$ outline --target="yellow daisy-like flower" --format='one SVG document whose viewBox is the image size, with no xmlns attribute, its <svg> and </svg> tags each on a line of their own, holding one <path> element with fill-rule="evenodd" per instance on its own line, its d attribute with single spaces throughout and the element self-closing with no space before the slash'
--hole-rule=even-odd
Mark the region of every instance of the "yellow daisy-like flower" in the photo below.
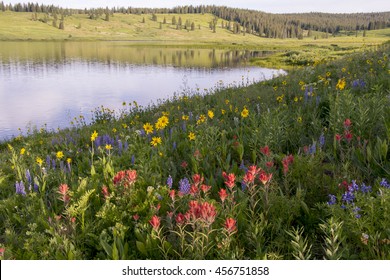
<svg viewBox="0 0 390 280">
<path fill-rule="evenodd" d="M 128 125 L 124 123 L 122 123 L 122 126 L 125 130 L 128 126 Z"/>
<path fill-rule="evenodd" d="M 301 86 L 305 85 L 305 82 L 304 81 L 300 81 L 299 84 Z"/>
<path fill-rule="evenodd" d="M 150 134 L 153 133 L 153 127 L 150 123 L 146 123 L 143 125 L 143 129 L 144 129 L 146 134 Z"/>
<path fill-rule="evenodd" d="M 297 120 L 298 123 L 302 123 L 302 117 L 298 117 Z"/>
<path fill-rule="evenodd" d="M 224 115 L 226 112 L 226 110 L 222 109 L 221 110 L 222 115 Z"/>
<path fill-rule="evenodd" d="M 326 76 L 329 77 L 331 76 L 331 72 L 327 71 L 329 72 L 326 72 Z"/>
<path fill-rule="evenodd" d="M 167 116 L 163 116 L 161 117 L 157 120 L 157 121 L 155 125 L 155 128 L 158 130 L 160 130 L 164 128 L 169 124 L 169 120 Z"/>
<path fill-rule="evenodd" d="M 230 101 L 227 99 L 225 101 L 226 106 L 227 105 L 228 105 Z"/>
<path fill-rule="evenodd" d="M 189 120 L 189 116 L 187 115 L 183 115 L 182 118 L 182 120 L 186 121 Z"/>
<path fill-rule="evenodd" d="M 214 112 L 210 110 L 208 110 L 208 117 L 211 119 L 213 119 L 214 116 Z"/>
<path fill-rule="evenodd" d="M 21 148 L 20 153 L 20 155 L 24 155 L 24 154 L 26 150 L 25 148 Z"/>
<path fill-rule="evenodd" d="M 94 140 L 95 142 L 95 140 L 98 136 L 98 132 L 97 134 L 96 130 L 92 133 L 91 138 L 92 143 Z"/>
<path fill-rule="evenodd" d="M 344 66 L 341 70 L 343 73 L 346 72 L 346 68 Z"/>
<path fill-rule="evenodd" d="M 285 79 L 282 83 L 282 85 L 285 85 L 283 86 L 287 85 L 287 81 Z"/>
<path fill-rule="evenodd" d="M 150 142 L 152 146 L 156 146 L 162 143 L 161 137 L 153 137 L 151 142 Z"/>
<path fill-rule="evenodd" d="M 198 125 L 204 123 L 206 120 L 207 119 L 205 115 L 203 114 L 201 114 L 198 119 L 197 123 Z"/>
<path fill-rule="evenodd" d="M 58 151 L 56 154 L 57 159 L 61 159 L 65 156 L 64 155 L 62 151 Z"/>
<path fill-rule="evenodd" d="M 72 160 L 71 158 L 67 158 L 67 160 L 66 160 L 68 164 L 71 164 Z"/>
<path fill-rule="evenodd" d="M 106 144 L 105 147 L 106 150 L 110 151 L 112 149 L 112 145 L 108 144 Z"/>
<path fill-rule="evenodd" d="M 280 95 L 282 96 L 278 96 L 276 99 L 279 103 L 283 102 L 284 95 Z"/>
<path fill-rule="evenodd" d="M 294 97 L 294 102 L 298 102 L 299 101 L 298 97 Z"/>
<path fill-rule="evenodd" d="M 112 130 L 113 133 L 116 133 L 117 131 L 116 127 L 115 129 L 114 127 Z"/>
<path fill-rule="evenodd" d="M 40 167 L 42 165 L 43 161 L 40 157 L 38 157 L 36 158 L 36 162 Z"/>
<path fill-rule="evenodd" d="M 339 79 L 337 85 L 336 84 L 336 89 L 341 90 L 343 90 L 345 88 L 346 84 L 345 78 L 341 78 L 343 79 Z"/>
<path fill-rule="evenodd" d="M 244 118 L 248 117 L 249 115 L 249 111 L 245 106 L 244 108 L 241 112 L 241 117 Z"/>
<path fill-rule="evenodd" d="M 195 140 L 196 137 L 194 133 L 192 132 L 191 131 L 188 135 L 188 137 L 190 141 Z"/>
</svg>

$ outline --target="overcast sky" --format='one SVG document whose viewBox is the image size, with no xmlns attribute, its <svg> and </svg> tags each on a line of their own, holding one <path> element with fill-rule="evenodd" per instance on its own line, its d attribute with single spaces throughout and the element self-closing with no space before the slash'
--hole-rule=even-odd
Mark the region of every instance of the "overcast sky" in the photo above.
<svg viewBox="0 0 390 280">
<path fill-rule="evenodd" d="M 314 12 L 350 13 L 361 12 L 367 12 L 390 11 L 390 1 L 388 0 L 302 0 L 237 0 L 233 1 L 219 0 L 142 0 L 54 0 L 0 0 L 6 3 L 19 3 L 36 2 L 46 4 L 53 4 L 57 6 L 72 8 L 115 7 L 152 7 L 156 8 L 165 7 L 170 7 L 186 5 L 212 5 L 234 7 L 257 10 L 274 13 Z"/>
</svg>

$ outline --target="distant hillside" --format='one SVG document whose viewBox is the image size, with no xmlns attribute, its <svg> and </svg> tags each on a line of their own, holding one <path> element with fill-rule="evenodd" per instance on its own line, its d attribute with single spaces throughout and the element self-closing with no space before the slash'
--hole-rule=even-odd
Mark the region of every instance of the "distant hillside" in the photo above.
<svg viewBox="0 0 390 280">
<path fill-rule="evenodd" d="M 76 14 L 83 14 L 88 16 L 92 20 L 104 17 L 105 20 L 109 21 L 111 16 L 118 13 L 139 15 L 148 14 L 152 15 L 161 14 L 177 14 L 181 15 L 196 14 L 210 14 L 214 16 L 208 23 L 210 30 L 215 30 L 218 24 L 222 28 L 234 33 L 252 34 L 256 36 L 270 38 L 297 38 L 301 39 L 305 36 L 311 36 L 314 31 L 323 32 L 325 37 L 333 35 L 363 32 L 370 30 L 386 29 L 390 27 L 390 12 L 372 13 L 341 14 L 315 13 L 289 14 L 272 14 L 258 11 L 217 6 L 183 6 L 172 8 L 138 8 L 128 7 L 116 8 L 76 9 L 70 9 L 58 7 L 51 5 L 41 5 L 32 3 L 11 5 L 0 2 L 0 11 L 28 12 L 36 14 L 42 13 L 47 14 L 48 21 L 52 16 L 55 20 L 55 24 L 61 27 L 65 17 Z M 180 22 L 177 18 L 175 23 L 171 23 L 179 29 L 185 28 L 194 30 L 197 24 L 190 22 Z M 164 18 L 153 17 L 154 21 L 164 24 Z M 39 20 L 38 15 L 32 15 L 33 19 Z"/>
</svg>

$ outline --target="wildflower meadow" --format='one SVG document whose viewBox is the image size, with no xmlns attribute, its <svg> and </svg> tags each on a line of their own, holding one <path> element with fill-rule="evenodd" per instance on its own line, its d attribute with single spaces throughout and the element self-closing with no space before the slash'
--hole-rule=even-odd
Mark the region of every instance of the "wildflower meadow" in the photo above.
<svg viewBox="0 0 390 280">
<path fill-rule="evenodd" d="M 42 128 L 0 143 L 0 259 L 122 259 L 375 259 L 390 259 L 390 165 L 389 161 L 390 117 L 390 45 L 386 44 L 369 51 L 360 52 L 332 61 L 318 61 L 312 66 L 300 67 L 274 79 L 247 86 L 217 87 L 211 90 L 189 89 L 167 100 L 145 107 L 131 101 L 123 101 L 123 109 L 115 111 L 102 107 L 94 109 L 92 123 L 86 123 L 83 116 L 75 118 L 69 128 L 54 132 Z"/>
</svg>

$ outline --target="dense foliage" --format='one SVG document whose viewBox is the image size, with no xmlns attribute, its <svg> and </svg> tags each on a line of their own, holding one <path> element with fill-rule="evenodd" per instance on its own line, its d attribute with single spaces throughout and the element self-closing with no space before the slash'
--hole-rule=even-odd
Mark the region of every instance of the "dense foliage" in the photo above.
<svg viewBox="0 0 390 280">
<path fill-rule="evenodd" d="M 140 8 L 128 7 L 85 9 L 74 9 L 62 8 L 51 5 L 40 5 L 36 3 L 21 3 L 13 5 L 0 2 L 0 11 L 4 11 L 8 10 L 18 12 L 42 13 L 53 14 L 70 15 L 75 13 L 80 14 L 87 14 L 91 19 L 95 19 L 101 16 L 105 15 L 105 20 L 109 21 L 110 14 L 118 13 L 133 14 L 166 14 L 170 13 L 179 14 L 202 14 L 207 13 L 212 14 L 216 17 L 214 21 L 210 22 L 210 27 L 214 29 L 216 24 L 221 24 L 222 28 L 226 28 L 234 33 L 248 33 L 269 38 L 301 38 L 311 32 L 316 31 L 324 32 L 326 36 L 339 34 L 341 32 L 356 32 L 364 30 L 373 30 L 382 29 L 390 27 L 390 12 L 366 13 L 342 14 L 318 13 L 286 14 L 272 14 L 259 11 L 207 5 L 192 6 L 180 6 L 172 8 Z"/>
<path fill-rule="evenodd" d="M 316 64 L 258 84 L 247 86 L 243 77 L 242 87 L 220 85 L 212 90 L 189 89 L 174 98 L 146 108 L 141 108 L 134 102 L 124 102 L 122 111 L 114 112 L 104 107 L 94 110 L 93 125 L 85 124 L 83 116 L 75 118 L 72 128 L 53 133 L 42 129 L 0 144 L 0 257 L 6 259 L 291 259 L 390 259 L 390 169 L 388 143 L 390 135 L 390 46 L 386 45 L 372 51 L 356 54 L 334 62 Z"/>
</svg>

